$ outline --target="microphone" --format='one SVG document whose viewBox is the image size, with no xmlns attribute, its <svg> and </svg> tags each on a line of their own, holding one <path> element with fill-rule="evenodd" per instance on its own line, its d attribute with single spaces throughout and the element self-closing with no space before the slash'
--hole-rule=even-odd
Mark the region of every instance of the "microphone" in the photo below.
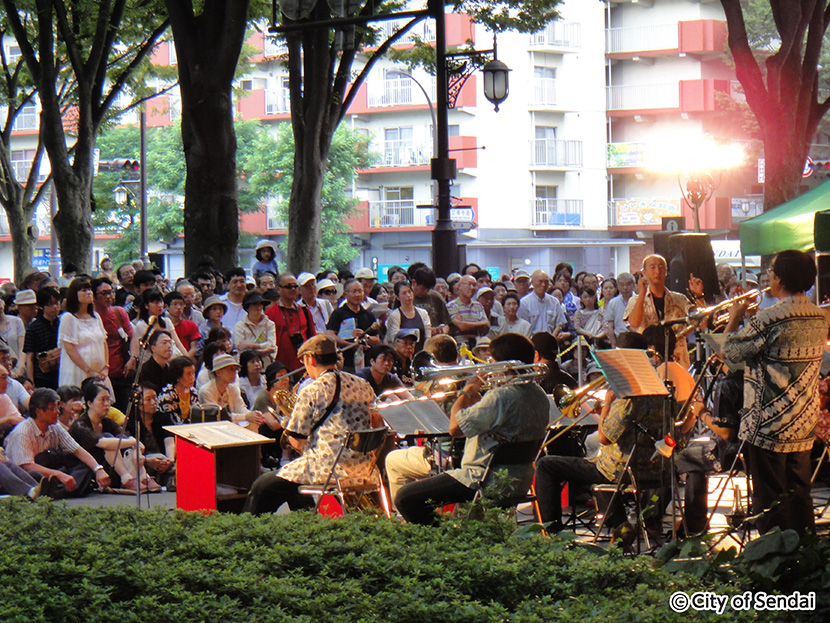
<svg viewBox="0 0 830 623">
<path fill-rule="evenodd" d="M 157 316 L 151 316 L 149 321 L 148 326 L 143 336 L 140 338 L 139 343 L 141 348 L 146 348 L 150 337 L 158 321 L 159 317 Z"/>
</svg>

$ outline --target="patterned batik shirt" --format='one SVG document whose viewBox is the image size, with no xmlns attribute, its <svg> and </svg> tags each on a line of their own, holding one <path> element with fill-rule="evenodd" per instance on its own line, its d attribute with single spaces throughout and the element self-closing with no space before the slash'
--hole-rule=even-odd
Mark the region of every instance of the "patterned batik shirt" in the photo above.
<svg viewBox="0 0 830 623">
<path fill-rule="evenodd" d="M 301 456 L 278 471 L 278 477 L 300 484 L 321 484 L 325 482 L 348 433 L 371 428 L 370 412 L 375 396 L 369 384 L 353 375 L 347 373 L 328 371 L 300 391 L 294 408 L 285 429 L 307 439 Z M 366 473 L 370 460 L 368 456 L 345 449 L 336 472 L 339 478 L 357 478 Z M 341 379 L 340 397 L 332 412 L 322 425 L 312 431 L 314 424 L 322 418 L 334 396 L 338 373 Z"/>
<path fill-rule="evenodd" d="M 824 343 L 827 339 L 828 328 L 827 321 L 821 310 L 805 296 L 784 297 L 776 304 L 759 312 L 747 321 L 741 330 L 726 335 L 723 347 L 723 355 L 730 360 L 745 362 L 744 381 L 744 404 L 738 438 L 761 448 L 776 452 L 799 452 L 811 449 L 820 409 L 818 390 L 818 379 Z"/>
</svg>

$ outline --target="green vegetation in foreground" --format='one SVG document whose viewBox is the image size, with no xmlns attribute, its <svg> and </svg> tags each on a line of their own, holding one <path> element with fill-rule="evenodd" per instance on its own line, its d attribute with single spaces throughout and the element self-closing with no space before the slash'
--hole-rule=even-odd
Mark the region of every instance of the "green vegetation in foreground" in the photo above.
<svg viewBox="0 0 830 623">
<path fill-rule="evenodd" d="M 306 513 L 261 517 L 124 509 L 67 508 L 61 504 L 8 498 L 0 502 L 0 615 L 1 621 L 126 622 L 200 621 L 417 622 L 683 621 L 693 619 L 733 621 L 786 620 L 780 614 L 725 611 L 722 616 L 690 612 L 675 615 L 668 607 L 668 597 L 675 591 L 711 590 L 720 595 L 733 595 L 766 581 L 732 561 L 728 570 L 714 560 L 696 567 L 699 577 L 657 568 L 653 558 L 625 558 L 615 551 L 605 552 L 567 540 L 543 538 L 532 531 L 516 531 L 511 519 L 490 513 L 484 521 L 448 520 L 433 529 L 358 514 L 334 521 Z M 827 542 L 809 546 L 819 560 L 808 569 L 802 565 L 797 589 L 805 591 L 826 587 L 828 572 Z M 800 558 L 793 550 L 785 558 L 776 553 L 778 567 L 767 561 L 764 571 L 770 578 L 787 566 L 790 585 L 796 573 L 787 561 Z M 828 620 L 817 612 L 805 619 Z M 820 606 L 827 607 L 826 598 L 819 597 Z"/>
</svg>

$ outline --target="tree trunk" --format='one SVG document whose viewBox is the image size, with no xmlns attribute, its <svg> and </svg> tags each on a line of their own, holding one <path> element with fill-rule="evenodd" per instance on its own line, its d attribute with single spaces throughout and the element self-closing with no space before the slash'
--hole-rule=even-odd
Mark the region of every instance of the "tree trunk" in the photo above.
<svg viewBox="0 0 830 623">
<path fill-rule="evenodd" d="M 765 169 L 764 198 L 764 210 L 767 211 L 799 196 L 801 185 L 803 181 L 803 170 L 806 159 L 806 145 L 809 145 L 809 138 L 796 134 L 790 125 L 781 122 L 768 124 L 764 129 L 764 147 Z"/>
<path fill-rule="evenodd" d="M 33 251 L 37 239 L 29 235 L 27 230 L 31 221 L 32 211 L 27 211 L 21 205 L 11 209 L 5 208 L 12 241 L 12 250 L 14 270 L 14 283 L 21 283 L 26 272 L 32 268 Z"/>
<path fill-rule="evenodd" d="M 187 168 L 185 190 L 184 223 L 186 273 L 197 267 L 199 256 L 211 254 L 217 267 L 224 270 L 238 265 L 239 225 L 236 180 L 236 140 L 231 111 L 230 84 L 221 89 L 215 87 L 207 76 L 205 81 L 194 76 L 193 84 L 181 86 L 183 111 L 181 125 L 183 146 Z"/>
<path fill-rule="evenodd" d="M 65 171 L 61 172 L 62 167 L 58 167 L 53 170 L 59 208 L 53 220 L 53 233 L 57 235 L 62 265 L 69 262 L 76 264 L 81 272 L 89 273 L 92 263 L 91 252 L 94 236 L 91 218 L 90 191 L 86 183 L 79 183 L 76 175 L 67 175 Z"/>
<path fill-rule="evenodd" d="M 321 258 L 321 202 L 322 188 L 326 172 L 327 158 L 320 155 L 318 146 L 308 144 L 304 141 L 301 147 L 295 147 L 294 173 L 288 211 L 289 217 L 288 230 L 287 269 L 296 274 L 305 271 L 314 273 L 320 270 Z"/>
</svg>

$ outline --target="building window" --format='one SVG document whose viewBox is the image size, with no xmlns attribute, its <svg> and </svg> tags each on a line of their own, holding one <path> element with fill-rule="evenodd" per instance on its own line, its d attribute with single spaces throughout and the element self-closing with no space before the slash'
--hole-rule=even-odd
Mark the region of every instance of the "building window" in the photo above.
<svg viewBox="0 0 830 623">
<path fill-rule="evenodd" d="M 37 107 L 33 104 L 24 106 L 20 109 L 15 119 L 13 130 L 19 131 L 30 130 L 34 130 L 38 128 L 38 114 Z"/>
<path fill-rule="evenodd" d="M 556 79 L 556 68 L 550 67 L 542 67 L 538 66 L 534 68 L 534 103 L 546 105 L 556 105 L 556 93 L 555 89 Z"/>
<path fill-rule="evenodd" d="M 32 161 L 35 156 L 35 149 L 23 149 L 21 150 L 11 150 L 11 163 L 15 178 L 20 184 L 25 184 L 32 165 Z"/>
<path fill-rule="evenodd" d="M 387 166 L 407 166 L 417 163 L 413 138 L 413 127 L 408 127 L 384 128 L 384 164 Z"/>
</svg>

